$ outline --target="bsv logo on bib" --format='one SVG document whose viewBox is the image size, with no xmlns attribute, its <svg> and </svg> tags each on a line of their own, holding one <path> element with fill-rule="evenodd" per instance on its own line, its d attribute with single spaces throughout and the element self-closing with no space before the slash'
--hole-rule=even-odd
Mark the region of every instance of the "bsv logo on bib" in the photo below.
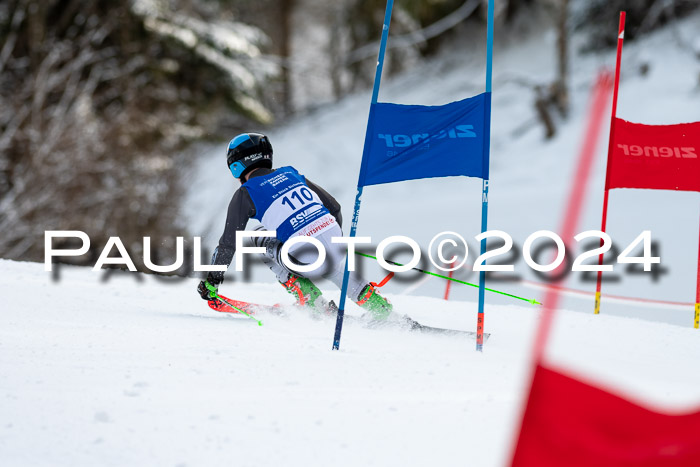
<svg viewBox="0 0 700 467">
<path fill-rule="evenodd" d="M 301 223 L 303 223 L 306 219 L 310 217 L 319 210 L 322 209 L 322 205 L 314 205 L 298 213 L 293 217 L 290 220 L 292 227 L 295 227 Z"/>
</svg>

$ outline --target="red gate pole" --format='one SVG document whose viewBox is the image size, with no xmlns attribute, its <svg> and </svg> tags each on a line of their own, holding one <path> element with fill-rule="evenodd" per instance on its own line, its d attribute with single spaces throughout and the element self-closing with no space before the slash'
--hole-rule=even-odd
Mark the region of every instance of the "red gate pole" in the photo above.
<svg viewBox="0 0 700 467">
<path fill-rule="evenodd" d="M 449 300 L 449 295 L 452 281 L 447 281 L 446 287 L 444 295 L 444 300 Z M 448 273 L 448 277 L 452 279 L 454 270 L 450 270 Z M 699 274 L 699 279 L 700 277 L 700 272 Z"/>
<path fill-rule="evenodd" d="M 694 329 L 700 329 L 700 230 L 699 232 L 698 260 L 697 278 L 695 306 L 694 323 Z"/>
<path fill-rule="evenodd" d="M 623 45 L 626 13 L 623 10 L 620 14 L 617 49 L 616 64 L 611 121 L 608 152 L 604 198 L 601 226 L 601 231 L 606 232 L 607 215 L 609 192 L 609 173 L 614 140 L 614 135 L 617 107 L 619 85 L 622 49 Z M 598 270 L 597 278 L 594 313 L 599 314 L 600 310 L 602 271 Z M 604 254 L 600 254 L 598 264 L 602 267 Z M 603 239 L 601 238 L 600 246 L 603 247 Z"/>
</svg>

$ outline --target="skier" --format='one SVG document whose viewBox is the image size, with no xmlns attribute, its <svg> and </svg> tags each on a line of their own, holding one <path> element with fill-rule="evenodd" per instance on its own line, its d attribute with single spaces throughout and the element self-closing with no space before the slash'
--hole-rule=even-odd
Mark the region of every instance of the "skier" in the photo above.
<svg viewBox="0 0 700 467">
<path fill-rule="evenodd" d="M 308 180 L 291 166 L 272 169 L 273 150 L 267 136 L 256 133 L 243 133 L 232 139 L 228 145 L 227 165 L 234 177 L 241 181 L 241 187 L 235 192 L 229 205 L 225 228 L 212 258 L 212 264 L 230 266 L 235 252 L 237 231 L 244 230 L 249 219 L 254 218 L 262 224 L 257 229 L 276 230 L 276 237 L 258 237 L 253 240 L 253 245 L 266 248 L 262 260 L 274 273 L 282 286 L 295 297 L 297 305 L 307 307 L 317 313 L 329 314 L 337 310 L 334 303 L 326 301 L 312 279 L 323 276 L 341 288 L 345 267 L 345 249 L 339 244 L 331 243 L 331 237 L 342 237 L 342 223 L 341 208 L 338 202 L 322 188 Z M 291 238 L 304 235 L 313 237 L 321 242 L 327 253 L 324 270 L 301 274 L 288 269 L 280 259 L 280 251 L 284 242 Z M 384 321 L 392 313 L 392 305 L 377 292 L 375 285 L 364 280 L 357 274 L 350 272 L 347 296 L 365 310 L 373 320 Z M 315 248 L 304 243 L 299 243 L 291 246 L 289 253 L 290 260 L 296 264 L 309 265 L 315 261 L 318 253 Z M 199 283 L 198 291 L 203 300 L 216 300 L 207 283 L 215 289 L 223 282 L 225 272 L 209 272 L 206 280 Z"/>
</svg>

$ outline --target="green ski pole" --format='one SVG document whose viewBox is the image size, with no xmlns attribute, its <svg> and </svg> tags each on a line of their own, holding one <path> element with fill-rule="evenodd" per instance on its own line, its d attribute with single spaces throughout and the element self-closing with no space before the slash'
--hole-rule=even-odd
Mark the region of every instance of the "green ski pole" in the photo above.
<svg viewBox="0 0 700 467">
<path fill-rule="evenodd" d="M 220 296 L 218 294 L 216 288 L 207 281 L 206 280 L 205 285 L 210 292 L 210 296 L 219 300 L 226 304 L 240 313 L 252 319 L 257 322 L 260 327 L 264 324 L 261 321 L 254 317 L 250 314 L 235 306 Z"/>
<path fill-rule="evenodd" d="M 418 268 L 412 268 L 412 269 L 425 274 L 466 285 L 474 287 L 479 288 L 479 286 L 468 282 L 453 278 L 428 271 Z M 542 303 L 538 302 L 534 299 L 528 299 L 504 292 L 489 288 L 485 288 L 485 290 L 491 292 L 514 298 L 520 300 L 525 301 L 534 305 L 542 305 Z M 358 252 L 355 254 L 376 260 L 378 259 L 374 256 Z M 385 260 L 389 263 L 399 266 L 403 266 L 403 264 L 389 260 Z"/>
</svg>

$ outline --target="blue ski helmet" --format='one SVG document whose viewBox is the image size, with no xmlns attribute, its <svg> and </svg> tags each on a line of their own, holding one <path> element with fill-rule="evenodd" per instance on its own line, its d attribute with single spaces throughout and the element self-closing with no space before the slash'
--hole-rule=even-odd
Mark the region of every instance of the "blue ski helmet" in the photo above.
<svg viewBox="0 0 700 467">
<path fill-rule="evenodd" d="M 241 178 L 255 168 L 263 167 L 272 168 L 272 158 L 273 150 L 271 145 L 267 136 L 256 133 L 243 133 L 233 138 L 229 143 L 227 153 L 227 164 L 232 173 L 235 178 Z"/>
</svg>

